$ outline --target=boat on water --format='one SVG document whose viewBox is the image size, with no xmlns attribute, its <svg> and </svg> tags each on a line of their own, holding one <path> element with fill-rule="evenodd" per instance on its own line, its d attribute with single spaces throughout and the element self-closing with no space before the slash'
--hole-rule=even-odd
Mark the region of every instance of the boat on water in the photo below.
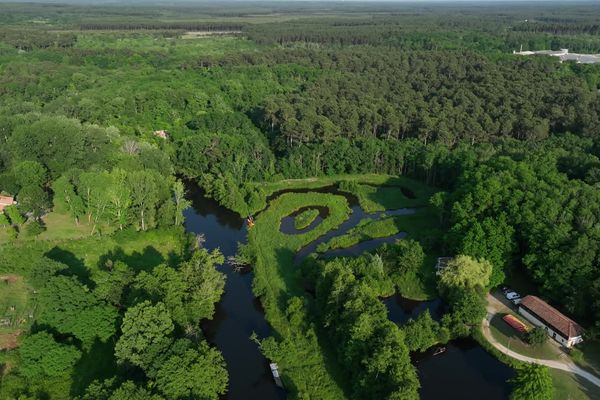
<svg viewBox="0 0 600 400">
<path fill-rule="evenodd" d="M 434 350 L 433 356 L 436 356 L 441 354 L 445 352 L 446 352 L 446 347 L 442 346 L 438 347 Z"/>
</svg>

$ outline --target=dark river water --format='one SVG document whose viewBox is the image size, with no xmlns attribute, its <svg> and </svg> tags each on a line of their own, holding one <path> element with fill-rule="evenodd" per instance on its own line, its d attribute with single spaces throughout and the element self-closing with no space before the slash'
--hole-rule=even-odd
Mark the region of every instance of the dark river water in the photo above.
<svg viewBox="0 0 600 400">
<path fill-rule="evenodd" d="M 253 274 L 249 272 L 235 272 L 230 266 L 224 265 L 218 268 L 227 276 L 225 292 L 217 306 L 214 320 L 203 323 L 202 327 L 207 339 L 223 353 L 229 374 L 229 389 L 225 398 L 233 400 L 265 400 L 286 399 L 285 391 L 276 387 L 271 375 L 268 362 L 260 352 L 257 345 L 248 338 L 254 332 L 261 338 L 271 335 L 271 331 L 260 305 L 251 290 Z M 413 361 L 417 368 L 422 388 L 420 394 L 423 400 L 481 400 L 499 400 L 508 398 L 510 387 L 505 381 L 514 375 L 512 370 L 501 363 L 472 340 L 462 340 L 450 342 L 445 353 L 433 357 L 433 351 L 413 355 Z M 220 206 L 211 199 L 204 197 L 201 191 L 190 185 L 188 191 L 193 204 L 185 213 L 185 227 L 187 231 L 205 235 L 204 247 L 208 249 L 220 248 L 225 257 L 236 254 L 237 243 L 246 241 L 246 228 L 243 220 L 236 214 Z M 430 310 L 432 317 L 438 318 L 443 307 L 439 300 L 427 302 L 417 302 L 395 297 L 384 300 L 391 320 L 398 323 L 404 323 L 426 309 Z M 354 211 L 347 222 L 318 240 L 318 244 L 344 232 L 358 223 L 361 219 L 369 216 L 350 198 L 351 207 Z M 299 258 L 307 255 L 317 247 L 313 242 L 299 252 Z M 358 247 L 343 255 L 352 255 L 356 252 L 361 252 L 365 249 Z M 395 211 L 399 213 L 406 213 L 411 211 Z M 369 243 L 369 248 L 377 243 Z"/>
</svg>

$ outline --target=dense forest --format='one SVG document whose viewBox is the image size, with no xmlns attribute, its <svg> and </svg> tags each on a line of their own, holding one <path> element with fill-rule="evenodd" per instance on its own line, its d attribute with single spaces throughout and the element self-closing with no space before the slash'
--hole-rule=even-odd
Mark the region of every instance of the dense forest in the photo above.
<svg viewBox="0 0 600 400">
<path fill-rule="evenodd" d="M 276 359 L 292 348 L 298 358 L 328 341 L 335 344 L 328 359 L 341 371 L 342 390 L 332 389 L 333 373 L 323 371 L 316 384 L 324 398 L 418 399 L 419 380 L 408 355 L 455 338 L 472 335 L 485 314 L 484 293 L 515 277 L 527 280 L 538 293 L 586 327 L 586 340 L 598 339 L 600 331 L 600 64 L 560 63 L 557 58 L 515 56 L 513 50 L 567 49 L 584 53 L 600 53 L 599 8 L 594 4 L 468 8 L 449 4 L 434 10 L 414 4 L 257 4 L 245 6 L 221 5 L 166 7 L 0 4 L 0 193 L 18 200 L 0 212 L 0 277 L 23 276 L 37 307 L 18 343 L 0 355 L 0 398 L 158 399 L 216 399 L 227 392 L 227 370 L 222 354 L 205 339 L 199 323 L 212 318 L 226 283 L 216 266 L 225 263 L 221 253 L 202 248 L 202 240 L 184 232 L 184 210 L 190 206 L 184 182 L 199 184 L 205 194 L 244 217 L 265 209 L 275 186 L 290 179 L 382 174 L 411 178 L 436 190 L 427 207 L 435 212 L 436 230 L 418 243 L 409 240 L 351 260 L 308 260 L 297 272 L 312 294 L 269 299 L 268 276 L 257 271 L 255 289 L 277 334 L 259 343 L 263 353 Z M 443 276 L 434 290 L 446 302 L 446 314 L 436 322 L 427 313 L 401 327 L 389 321 L 380 298 L 391 295 L 434 254 L 460 255 L 459 268 L 471 268 L 480 279 L 459 283 Z M 292 377 L 291 398 L 310 398 L 310 379 Z M 240 246 L 239 261 L 261 263 L 251 236 L 249 247 Z M 338 188 L 359 195 L 360 185 L 346 182 Z M 69 251 L 55 250 L 64 240 Z M 96 367 L 93 358 L 103 353 Z"/>
</svg>

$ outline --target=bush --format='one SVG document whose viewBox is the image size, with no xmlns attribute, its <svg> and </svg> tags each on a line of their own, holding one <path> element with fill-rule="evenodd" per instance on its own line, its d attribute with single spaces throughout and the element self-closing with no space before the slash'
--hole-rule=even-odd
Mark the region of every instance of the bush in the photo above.
<svg viewBox="0 0 600 400">
<path fill-rule="evenodd" d="M 8 227 L 6 233 L 7 231 L 8 238 L 13 240 L 18 238 L 18 232 L 16 228 L 14 227 Z"/>
<path fill-rule="evenodd" d="M 10 221 L 13 225 L 21 225 L 25 222 L 23 217 L 20 213 L 15 205 L 12 205 L 5 208 L 5 213 L 8 217 Z"/>
<path fill-rule="evenodd" d="M 530 331 L 526 334 L 526 342 L 533 346 L 538 346 L 542 345 L 547 341 L 548 337 L 547 333 L 546 332 L 543 328 L 539 327 L 535 327 Z"/>
<path fill-rule="evenodd" d="M 0 227 L 9 225 L 9 221 L 8 218 L 4 213 L 0 213 Z"/>
<path fill-rule="evenodd" d="M 26 237 L 35 237 L 37 236 L 46 230 L 46 228 L 40 222 L 36 221 L 32 221 L 25 226 L 24 233 Z"/>
</svg>

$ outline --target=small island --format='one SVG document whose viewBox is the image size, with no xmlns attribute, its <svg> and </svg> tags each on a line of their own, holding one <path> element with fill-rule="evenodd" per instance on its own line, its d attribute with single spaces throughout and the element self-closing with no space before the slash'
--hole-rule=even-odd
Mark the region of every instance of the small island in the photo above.
<svg viewBox="0 0 600 400">
<path fill-rule="evenodd" d="M 310 208 L 312 209 L 307 209 L 301 212 L 294 217 L 294 225 L 295 229 L 300 230 L 305 229 L 311 225 L 319 215 L 319 210 L 315 208 Z"/>
</svg>

